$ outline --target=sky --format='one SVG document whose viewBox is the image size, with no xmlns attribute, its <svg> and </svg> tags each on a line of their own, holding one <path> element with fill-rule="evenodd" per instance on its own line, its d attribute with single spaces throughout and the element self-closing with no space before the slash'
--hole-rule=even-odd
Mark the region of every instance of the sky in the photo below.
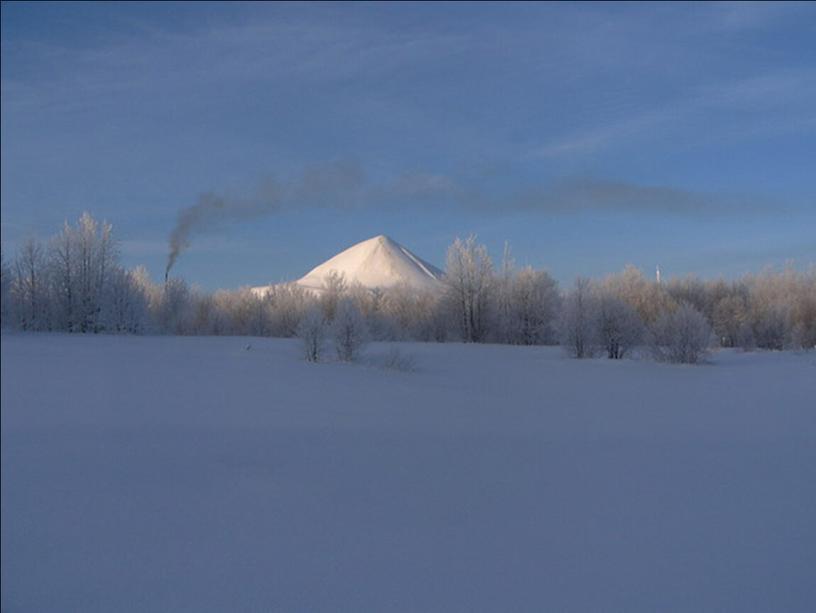
<svg viewBox="0 0 816 613">
<path fill-rule="evenodd" d="M 658 264 L 664 276 L 730 277 L 768 267 L 816 263 L 816 3 L 495 4 L 71 3 L 2 2 L 2 244 L 7 258 L 26 237 L 47 238 L 85 211 L 112 223 L 125 266 L 145 265 L 157 281 L 164 275 L 171 237 L 181 219 L 184 247 L 172 272 L 205 289 L 228 288 L 294 279 L 349 245 L 384 233 L 441 267 L 453 238 L 476 234 L 498 261 L 507 240 L 517 264 L 545 268 L 564 284 L 578 275 L 601 276 L 634 264 L 651 276 Z"/>
</svg>

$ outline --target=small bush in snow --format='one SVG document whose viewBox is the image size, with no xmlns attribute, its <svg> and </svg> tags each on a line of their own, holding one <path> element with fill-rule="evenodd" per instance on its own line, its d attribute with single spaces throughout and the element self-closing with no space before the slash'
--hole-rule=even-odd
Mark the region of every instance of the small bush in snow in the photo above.
<svg viewBox="0 0 816 613">
<path fill-rule="evenodd" d="M 385 369 L 394 370 L 402 372 L 413 372 L 416 368 L 415 360 L 412 355 L 402 353 L 400 349 L 396 347 L 391 347 L 383 362 L 383 366 Z"/>
<path fill-rule="evenodd" d="M 712 337 L 712 330 L 705 316 L 688 303 L 684 303 L 672 312 L 665 313 L 655 322 L 652 333 L 652 347 L 655 358 L 661 361 L 694 364 L 699 362 L 706 354 L 710 345 Z"/>
<path fill-rule="evenodd" d="M 311 309 L 307 310 L 297 327 L 297 336 L 303 343 L 304 354 L 307 361 L 316 362 L 320 360 L 325 342 L 326 337 L 327 325 L 322 310 L 316 307 L 312 307 Z"/>
<path fill-rule="evenodd" d="M 644 326 L 637 311 L 627 303 L 618 297 L 603 293 L 598 301 L 597 310 L 597 332 L 600 343 L 604 346 L 608 359 L 622 359 L 625 353 L 642 341 Z"/>
<path fill-rule="evenodd" d="M 364 318 L 351 299 L 343 299 L 337 305 L 332 326 L 332 334 L 338 359 L 342 361 L 355 361 L 367 341 L 369 334 L 368 327 Z"/>
</svg>

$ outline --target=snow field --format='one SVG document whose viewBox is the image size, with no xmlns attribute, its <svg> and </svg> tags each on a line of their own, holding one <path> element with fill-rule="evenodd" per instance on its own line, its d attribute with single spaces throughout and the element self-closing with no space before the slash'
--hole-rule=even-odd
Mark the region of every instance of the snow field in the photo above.
<svg viewBox="0 0 816 613">
<path fill-rule="evenodd" d="M 673 366 L 645 361 L 569 360 L 557 348 L 446 344 L 399 344 L 416 365 L 413 373 L 384 369 L 390 345 L 372 344 L 362 364 L 304 363 L 297 341 L 253 338 L 110 337 L 12 334 L 2 336 L 2 609 L 10 611 L 729 611 L 810 611 L 816 599 L 816 354 L 716 352 L 707 366 Z"/>
</svg>

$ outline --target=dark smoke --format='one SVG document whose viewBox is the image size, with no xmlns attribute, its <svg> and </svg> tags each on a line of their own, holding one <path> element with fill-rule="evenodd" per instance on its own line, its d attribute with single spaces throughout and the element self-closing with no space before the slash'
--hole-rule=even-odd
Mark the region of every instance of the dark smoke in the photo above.
<svg viewBox="0 0 816 613">
<path fill-rule="evenodd" d="M 169 251 L 165 274 L 166 281 L 170 271 L 183 251 L 189 247 L 192 236 L 197 233 L 219 224 L 221 222 L 246 220 L 271 213 L 277 208 L 280 198 L 270 186 L 266 186 L 266 197 L 252 201 L 241 201 L 210 193 L 206 193 L 200 196 L 196 204 L 181 210 L 178 215 L 176 224 L 169 237 Z"/>
<path fill-rule="evenodd" d="M 354 163 L 335 162 L 306 169 L 299 179 L 284 183 L 269 180 L 259 187 L 253 196 L 244 198 L 208 193 L 201 195 L 195 204 L 181 210 L 169 238 L 169 251 L 165 274 L 165 281 L 180 256 L 190 245 L 192 237 L 203 231 L 226 223 L 244 221 L 269 215 L 285 206 L 299 205 L 308 206 L 338 206 L 360 201 L 364 190 L 365 178 L 361 168 Z"/>
</svg>

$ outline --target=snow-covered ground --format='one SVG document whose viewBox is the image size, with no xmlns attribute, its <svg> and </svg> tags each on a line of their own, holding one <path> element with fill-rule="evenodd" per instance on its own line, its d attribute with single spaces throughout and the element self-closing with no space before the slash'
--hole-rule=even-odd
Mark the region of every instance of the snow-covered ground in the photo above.
<svg viewBox="0 0 816 613">
<path fill-rule="evenodd" d="M 690 367 L 631 361 L 569 361 L 555 348 L 404 344 L 401 350 L 414 356 L 416 371 L 400 372 L 381 368 L 387 345 L 370 346 L 367 365 L 306 364 L 295 341 L 235 338 L 148 338 L 8 335 L 2 338 L 2 611 L 310 611 L 778 612 L 814 611 L 816 595 L 816 354 L 719 352 L 708 366 Z"/>
</svg>

